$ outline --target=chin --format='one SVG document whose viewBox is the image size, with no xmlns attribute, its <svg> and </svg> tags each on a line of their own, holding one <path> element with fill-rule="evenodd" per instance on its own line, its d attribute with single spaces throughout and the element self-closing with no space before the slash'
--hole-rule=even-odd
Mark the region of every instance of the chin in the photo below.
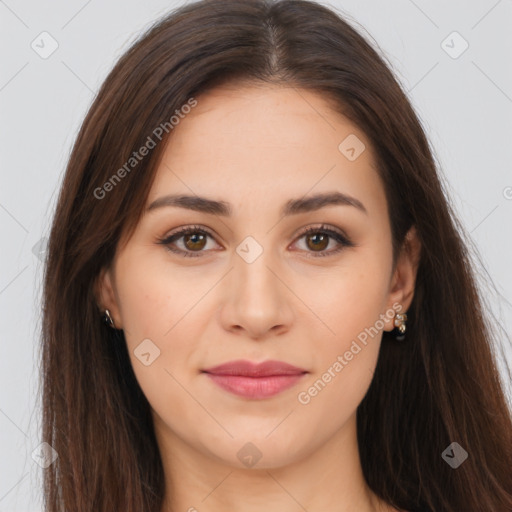
<svg viewBox="0 0 512 512">
<path fill-rule="evenodd" d="M 268 432 L 263 433 L 261 429 L 253 432 L 247 431 L 242 435 L 235 435 L 234 439 L 228 438 L 220 442 L 207 443 L 203 444 L 214 458 L 218 459 L 228 466 L 255 471 L 260 470 L 280 468 L 296 462 L 307 453 L 307 448 L 304 444 L 305 438 L 294 439 L 289 436 L 273 434 L 266 438 Z"/>
</svg>

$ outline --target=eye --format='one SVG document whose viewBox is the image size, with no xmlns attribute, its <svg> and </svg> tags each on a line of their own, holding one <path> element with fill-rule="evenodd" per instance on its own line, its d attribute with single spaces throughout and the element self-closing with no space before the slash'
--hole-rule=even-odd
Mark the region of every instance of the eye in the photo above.
<svg viewBox="0 0 512 512">
<path fill-rule="evenodd" d="M 167 237 L 158 241 L 159 244 L 165 245 L 169 251 L 188 257 L 195 257 L 200 256 L 200 254 L 206 246 L 207 239 L 208 237 L 213 238 L 209 231 L 199 226 L 189 226 L 180 229 Z M 182 239 L 184 249 L 173 247 L 173 244 L 177 241 Z"/>
<path fill-rule="evenodd" d="M 350 241 L 347 236 L 340 232 L 324 225 L 317 227 L 309 227 L 300 233 L 298 240 L 305 239 L 306 248 L 304 250 L 309 253 L 316 253 L 310 257 L 322 257 L 331 255 L 339 252 L 345 247 L 353 247 L 355 244 Z M 166 237 L 158 240 L 158 243 L 164 245 L 170 251 L 186 257 L 196 257 L 201 255 L 207 247 L 208 238 L 214 238 L 212 234 L 206 229 L 200 226 L 188 226 L 178 230 Z M 336 248 L 329 251 L 325 251 L 332 239 L 339 245 Z M 182 244 L 182 248 L 176 246 L 179 240 Z"/>
<path fill-rule="evenodd" d="M 317 227 L 309 227 L 301 232 L 299 236 L 299 240 L 305 239 L 306 252 L 313 253 L 312 257 L 323 257 L 338 253 L 345 247 L 353 247 L 356 245 L 351 242 L 347 236 L 337 230 L 335 230 L 324 225 Z M 332 239 L 338 244 L 336 248 L 329 251 L 325 251 Z"/>
</svg>

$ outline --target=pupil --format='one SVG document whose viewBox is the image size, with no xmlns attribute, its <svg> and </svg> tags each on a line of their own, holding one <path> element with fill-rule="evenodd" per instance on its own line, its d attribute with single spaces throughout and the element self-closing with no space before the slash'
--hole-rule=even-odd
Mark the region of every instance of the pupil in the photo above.
<svg viewBox="0 0 512 512">
<path fill-rule="evenodd" d="M 201 234 L 193 234 L 191 235 L 187 235 L 187 242 L 191 241 L 193 245 L 200 244 L 202 240 L 198 240 L 198 238 L 202 238 L 205 236 Z M 197 247 L 192 247 L 195 248 L 199 248 Z"/>
<path fill-rule="evenodd" d="M 327 236 L 323 234 L 313 234 L 315 235 L 311 235 L 310 240 L 315 240 L 313 243 L 314 247 L 319 248 L 325 248 L 325 241 L 327 240 Z"/>
</svg>

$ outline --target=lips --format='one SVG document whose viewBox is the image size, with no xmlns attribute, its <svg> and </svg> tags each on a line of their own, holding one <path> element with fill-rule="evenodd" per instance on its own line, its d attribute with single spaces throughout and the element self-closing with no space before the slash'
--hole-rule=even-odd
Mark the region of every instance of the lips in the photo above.
<svg viewBox="0 0 512 512">
<path fill-rule="evenodd" d="M 269 360 L 259 364 L 243 360 L 236 360 L 209 368 L 203 371 L 213 382 L 225 390 L 242 397 L 253 399 L 259 399 L 271 397 L 293 386 L 308 372 L 304 369 L 279 361 Z"/>
<path fill-rule="evenodd" d="M 283 375 L 294 375 L 306 373 L 306 370 L 280 361 L 275 361 L 271 360 L 260 363 L 253 363 L 249 361 L 241 360 L 235 360 L 202 371 L 210 374 L 223 375 L 235 375 L 247 377 L 263 377 Z"/>
</svg>

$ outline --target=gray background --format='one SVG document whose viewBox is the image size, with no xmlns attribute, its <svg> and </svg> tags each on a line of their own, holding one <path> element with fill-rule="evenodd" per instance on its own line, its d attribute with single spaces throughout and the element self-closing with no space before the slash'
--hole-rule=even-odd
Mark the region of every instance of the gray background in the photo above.
<svg viewBox="0 0 512 512">
<path fill-rule="evenodd" d="M 112 65 L 143 28 L 179 3 L 160 0 L 108 0 L 57 0 L 48 2 L 0 0 L 1 65 L 0 70 L 1 153 L 0 224 L 2 247 L 0 255 L 0 328 L 1 342 L 0 373 L 2 380 L 0 395 L 0 512 L 41 511 L 41 469 L 32 458 L 32 453 L 41 442 L 39 413 L 35 399 L 38 385 L 38 345 L 42 267 L 38 254 L 43 251 L 60 182 L 77 130 L 95 94 Z M 490 313 L 503 328 L 503 342 L 510 338 L 512 324 L 511 222 L 512 218 L 512 67 L 512 0 L 451 1 L 399 0 L 391 2 L 343 0 L 322 3 L 338 7 L 373 36 L 394 68 L 427 129 L 454 205 L 483 265 L 478 269 Z M 45 30 L 59 43 L 56 51 L 44 60 L 30 45 L 43 45 L 40 35 Z M 44 39 L 44 49 L 50 48 L 50 39 Z M 498 293 L 487 287 L 492 280 Z M 469 48 L 460 55 L 466 40 Z M 451 35 L 456 30 L 464 39 Z M 512 363 L 510 347 L 506 357 Z"/>
</svg>

